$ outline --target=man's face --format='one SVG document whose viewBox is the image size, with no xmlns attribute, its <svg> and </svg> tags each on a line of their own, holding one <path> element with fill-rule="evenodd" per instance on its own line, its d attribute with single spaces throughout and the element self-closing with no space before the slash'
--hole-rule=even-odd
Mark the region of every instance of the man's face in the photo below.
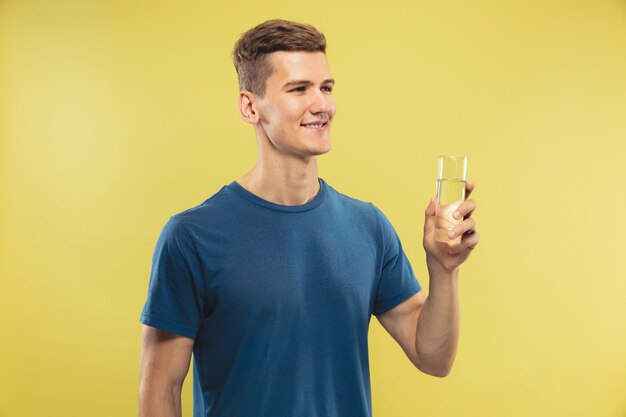
<svg viewBox="0 0 626 417">
<path fill-rule="evenodd" d="M 262 128 L 269 140 L 281 153 L 305 156 L 324 154 L 330 150 L 330 127 L 336 111 L 334 99 L 331 92 L 334 82 L 330 75 L 325 52 L 295 52 L 279 51 L 270 54 L 269 58 L 273 69 L 272 75 L 266 80 L 266 97 L 257 100 L 257 109 L 259 116 L 258 127 Z"/>
</svg>

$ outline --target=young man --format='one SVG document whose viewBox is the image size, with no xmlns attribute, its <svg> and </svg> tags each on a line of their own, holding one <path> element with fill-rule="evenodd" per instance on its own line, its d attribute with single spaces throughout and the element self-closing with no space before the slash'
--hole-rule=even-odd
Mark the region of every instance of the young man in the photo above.
<svg viewBox="0 0 626 417">
<path fill-rule="evenodd" d="M 452 248 L 434 241 L 435 199 L 427 206 L 423 241 L 430 280 L 430 295 L 425 298 L 392 224 L 375 205 L 345 196 L 318 177 L 316 157 L 331 150 L 329 131 L 336 111 L 332 94 L 333 84 L 325 53 L 325 37 L 310 25 L 272 19 L 244 33 L 235 46 L 234 60 L 241 84 L 238 105 L 242 119 L 254 126 L 258 144 L 258 164 L 241 178 L 226 185 L 200 205 L 171 216 L 160 235 L 154 253 L 148 297 L 140 319 L 144 323 L 139 402 L 140 416 L 181 416 L 180 393 L 194 352 L 194 416 L 371 416 L 371 402 L 367 336 L 371 315 L 375 315 L 382 325 L 400 345 L 414 366 L 427 374 L 442 377 L 449 373 L 456 353 L 459 326 L 458 269 L 479 241 L 474 221 L 470 216 L 477 204 L 472 200 L 463 201 L 458 219 L 466 218 L 454 229 L 463 242 Z M 468 181 L 467 195 L 474 187 Z"/>
</svg>

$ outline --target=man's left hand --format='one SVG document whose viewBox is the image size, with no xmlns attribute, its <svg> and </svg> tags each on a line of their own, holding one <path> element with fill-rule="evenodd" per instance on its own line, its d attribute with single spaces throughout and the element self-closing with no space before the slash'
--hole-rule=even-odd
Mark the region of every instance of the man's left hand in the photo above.
<svg viewBox="0 0 626 417">
<path fill-rule="evenodd" d="M 476 229 L 476 222 L 471 216 L 477 206 L 474 200 L 467 199 L 475 187 L 474 183 L 468 180 L 466 183 L 465 195 L 465 199 L 459 206 L 457 210 L 459 214 L 454 216 L 455 220 L 464 219 L 451 230 L 456 234 L 450 238 L 450 241 L 459 236 L 462 236 L 460 243 L 453 245 L 446 243 L 435 241 L 435 232 L 436 212 L 437 208 L 436 197 L 432 198 L 425 212 L 425 219 L 423 245 L 426 252 L 427 264 L 430 271 L 432 267 L 442 268 L 449 273 L 455 270 L 469 257 L 471 252 L 479 242 L 479 235 Z"/>
</svg>

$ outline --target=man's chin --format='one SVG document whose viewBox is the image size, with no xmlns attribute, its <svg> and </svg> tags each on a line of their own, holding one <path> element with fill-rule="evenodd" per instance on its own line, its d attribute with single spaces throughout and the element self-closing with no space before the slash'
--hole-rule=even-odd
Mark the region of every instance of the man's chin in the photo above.
<svg viewBox="0 0 626 417">
<path fill-rule="evenodd" d="M 313 154 L 315 155 L 322 155 L 327 153 L 330 152 L 331 148 L 331 145 L 329 141 L 328 144 L 325 146 L 313 149 L 310 150 L 315 153 Z"/>
</svg>

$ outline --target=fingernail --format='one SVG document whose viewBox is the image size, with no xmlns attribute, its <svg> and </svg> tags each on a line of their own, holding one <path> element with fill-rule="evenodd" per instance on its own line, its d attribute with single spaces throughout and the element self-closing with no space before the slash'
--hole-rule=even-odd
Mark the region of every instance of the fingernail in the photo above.
<svg viewBox="0 0 626 417">
<path fill-rule="evenodd" d="M 456 235 L 457 234 L 453 231 L 449 233 L 449 237 L 452 238 L 454 238 Z"/>
<path fill-rule="evenodd" d="M 461 211 L 455 211 L 454 213 L 454 217 L 457 218 L 459 218 L 461 213 L 459 212 Z"/>
</svg>

